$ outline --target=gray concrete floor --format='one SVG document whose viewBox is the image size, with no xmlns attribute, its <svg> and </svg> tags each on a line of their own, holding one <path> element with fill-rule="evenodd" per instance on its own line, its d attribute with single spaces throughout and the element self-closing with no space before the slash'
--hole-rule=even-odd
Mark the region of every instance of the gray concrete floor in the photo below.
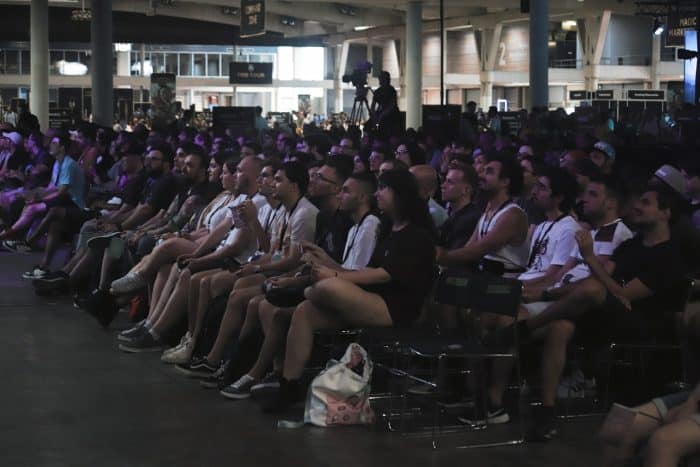
<svg viewBox="0 0 700 467">
<path fill-rule="evenodd" d="M 157 354 L 129 355 L 116 350 L 116 329 L 102 330 L 92 318 L 73 307 L 68 298 L 47 299 L 34 296 L 30 283 L 20 278 L 21 273 L 37 262 L 38 256 L 0 253 L 0 326 L 3 338 L 0 366 L 5 377 L 0 389 L 0 466 L 221 466 L 226 465 L 249 466 L 435 466 L 464 465 L 490 467 L 502 466 L 579 467 L 597 465 L 598 451 L 594 435 L 600 419 L 561 423 L 559 438 L 551 443 L 464 451 L 451 448 L 454 437 L 447 438 L 442 449 L 433 451 L 428 440 L 407 437 L 378 428 L 365 428 L 276 430 L 276 418 L 261 414 L 253 403 L 228 401 L 177 374 L 159 361 Z"/>
</svg>

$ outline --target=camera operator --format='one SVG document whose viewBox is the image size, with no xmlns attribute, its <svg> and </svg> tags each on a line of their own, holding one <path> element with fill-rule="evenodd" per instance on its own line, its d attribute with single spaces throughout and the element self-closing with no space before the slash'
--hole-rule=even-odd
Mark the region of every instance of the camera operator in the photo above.
<svg viewBox="0 0 700 467">
<path fill-rule="evenodd" d="M 380 136 L 385 138 L 397 132 L 399 124 L 399 112 L 397 102 L 397 93 L 395 89 L 391 84 L 391 78 L 390 73 L 386 71 L 382 71 L 379 76 L 379 81 L 380 87 L 374 91 L 372 103 L 370 109 L 372 127 L 376 125 L 378 127 Z"/>
</svg>

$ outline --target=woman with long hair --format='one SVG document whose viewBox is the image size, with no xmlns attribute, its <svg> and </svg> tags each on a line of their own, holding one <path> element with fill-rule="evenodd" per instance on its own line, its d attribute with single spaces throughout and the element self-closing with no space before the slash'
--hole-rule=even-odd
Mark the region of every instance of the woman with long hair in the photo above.
<svg viewBox="0 0 700 467">
<path fill-rule="evenodd" d="M 415 178 L 407 171 L 388 171 L 380 176 L 376 197 L 378 206 L 389 222 L 390 227 L 379 243 L 367 268 L 356 271 L 337 271 L 318 264 L 313 264 L 312 275 L 315 284 L 305 290 L 306 299 L 294 312 L 288 334 L 283 374 L 278 395 L 268 409 L 272 411 L 284 409 L 303 395 L 299 381 L 312 349 L 314 331 L 352 327 L 409 327 L 417 317 L 432 284 L 435 253 L 432 234 L 433 226 L 425 201 L 421 200 Z"/>
</svg>

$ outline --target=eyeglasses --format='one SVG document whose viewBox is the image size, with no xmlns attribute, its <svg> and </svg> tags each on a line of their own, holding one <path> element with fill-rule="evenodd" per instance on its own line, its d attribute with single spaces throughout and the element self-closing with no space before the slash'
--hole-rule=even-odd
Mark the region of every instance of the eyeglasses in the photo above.
<svg viewBox="0 0 700 467">
<path fill-rule="evenodd" d="M 395 156 L 398 156 L 403 154 L 407 154 L 410 152 L 406 149 L 402 150 L 396 150 L 394 153 Z"/>
<path fill-rule="evenodd" d="M 336 157 L 341 155 L 343 155 L 339 153 L 329 152 L 328 151 L 327 156 L 334 157 Z"/>
</svg>

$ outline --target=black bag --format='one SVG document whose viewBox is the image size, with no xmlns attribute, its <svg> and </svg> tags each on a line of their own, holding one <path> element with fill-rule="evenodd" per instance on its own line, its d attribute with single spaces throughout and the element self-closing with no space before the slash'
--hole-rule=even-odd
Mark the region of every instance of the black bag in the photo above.
<svg viewBox="0 0 700 467">
<path fill-rule="evenodd" d="M 265 299 L 272 305 L 283 308 L 295 307 L 305 300 L 304 291 L 307 285 L 302 285 L 286 287 L 271 287 L 267 284 L 263 284 L 262 288 L 265 295 Z"/>
</svg>

